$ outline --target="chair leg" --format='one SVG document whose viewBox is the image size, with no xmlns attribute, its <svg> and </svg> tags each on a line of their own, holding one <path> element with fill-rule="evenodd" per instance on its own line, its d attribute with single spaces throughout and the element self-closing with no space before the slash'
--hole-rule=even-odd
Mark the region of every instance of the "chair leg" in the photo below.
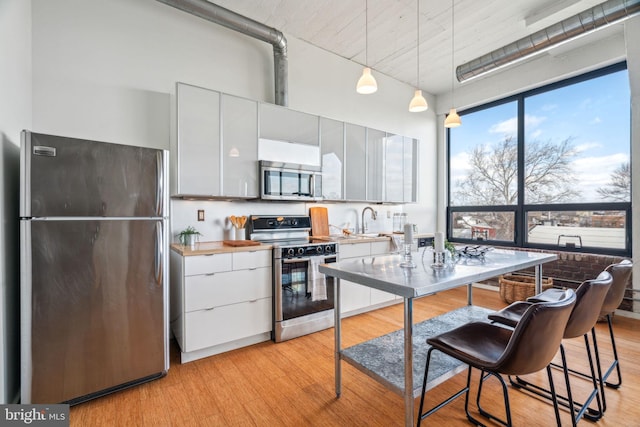
<svg viewBox="0 0 640 427">
<path fill-rule="evenodd" d="M 558 427 L 561 427 L 561 423 L 559 409 L 558 401 L 556 392 L 552 373 L 550 365 L 547 365 L 546 369 L 549 383 L 550 387 L 551 396 L 554 409 L 554 413 L 556 418 L 556 423 Z"/>
<path fill-rule="evenodd" d="M 432 408 L 423 413 L 427 382 L 432 351 L 436 349 L 432 347 L 428 350 L 423 380 L 421 397 L 418 416 L 417 427 L 420 427 L 421 421 L 453 401 L 464 393 L 466 393 L 468 400 L 468 395 L 471 371 L 471 365 L 469 369 L 467 382 L 467 386 Z"/>
<path fill-rule="evenodd" d="M 596 377 L 596 374 L 591 349 L 589 342 L 588 334 L 584 334 L 585 347 L 587 352 L 593 389 L 588 398 L 583 405 L 582 413 L 584 413 L 584 417 L 592 421 L 597 421 L 604 415 L 604 411 L 600 391 L 598 387 L 602 382 L 600 376 Z M 597 405 L 597 410 L 595 410 L 589 407 L 589 406 L 595 397 Z"/>
<path fill-rule="evenodd" d="M 611 342 L 613 351 L 614 361 L 604 374 L 603 376 L 603 380 L 606 386 L 617 389 L 621 386 L 622 382 L 622 378 L 621 373 L 615 340 L 612 323 L 612 320 L 610 314 L 607 314 L 607 319 Z M 607 382 L 608 377 L 612 372 L 614 367 L 616 368 L 618 378 L 616 383 Z"/>
<path fill-rule="evenodd" d="M 604 381 L 603 379 L 601 363 L 597 341 L 595 327 L 591 329 L 591 333 L 594 347 L 594 351 L 598 376 L 600 391 L 601 398 L 602 402 L 602 413 L 606 412 L 606 402 Z"/>
<path fill-rule="evenodd" d="M 501 375 L 495 373 L 481 370 L 477 395 L 476 399 L 476 403 L 479 413 L 485 417 L 506 426 L 512 426 L 512 421 L 510 407 L 510 403 L 507 386 Z M 505 421 L 495 416 L 482 408 L 481 401 L 482 387 L 484 380 L 492 375 L 500 381 L 502 387 L 507 421 Z M 479 421 L 473 418 L 468 411 L 468 400 L 465 403 L 465 409 L 468 419 L 476 425 L 482 425 Z"/>
</svg>

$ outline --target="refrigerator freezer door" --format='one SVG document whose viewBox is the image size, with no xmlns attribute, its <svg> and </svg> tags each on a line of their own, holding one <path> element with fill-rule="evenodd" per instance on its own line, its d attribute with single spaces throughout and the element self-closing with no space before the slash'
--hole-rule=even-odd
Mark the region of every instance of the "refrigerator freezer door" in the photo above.
<svg viewBox="0 0 640 427">
<path fill-rule="evenodd" d="M 164 198 L 167 179 L 165 171 L 168 163 L 166 151 L 154 149 L 47 135 L 23 131 L 21 150 L 22 164 L 20 217 L 168 217 L 167 202 Z"/>
<path fill-rule="evenodd" d="M 167 290 L 167 265 L 163 242 L 166 220 L 90 220 L 56 221 L 22 220 L 21 224 L 23 240 L 22 259 L 22 398 L 22 403 L 78 403 L 121 387 L 164 375 L 168 368 L 168 335 L 166 306 Z"/>
</svg>

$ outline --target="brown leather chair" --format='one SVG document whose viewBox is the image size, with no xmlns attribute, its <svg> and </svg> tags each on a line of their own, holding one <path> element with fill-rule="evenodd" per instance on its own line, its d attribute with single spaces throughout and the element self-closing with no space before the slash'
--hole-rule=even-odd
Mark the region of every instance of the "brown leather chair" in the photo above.
<svg viewBox="0 0 640 427">
<path fill-rule="evenodd" d="M 557 424 L 560 425 L 560 418 L 553 380 L 549 364 L 557 352 L 560 345 L 567 322 L 577 299 L 573 291 L 569 291 L 565 300 L 555 302 L 531 304 L 525 311 L 515 330 L 484 322 L 470 322 L 455 329 L 428 339 L 427 344 L 431 346 L 427 355 L 419 412 L 418 427 L 422 420 L 465 393 L 465 410 L 468 420 L 477 425 L 483 425 L 469 413 L 469 395 L 472 368 L 480 369 L 480 378 L 476 401 L 480 414 L 508 426 L 513 426 L 511 415 L 507 386 L 501 375 L 523 375 L 545 369 L 547 371 Z M 447 399 L 423 413 L 430 362 L 432 354 L 435 349 L 469 365 L 466 386 Z M 506 421 L 486 412 L 480 405 L 483 381 L 490 376 L 496 376 L 502 385 L 505 404 Z"/>
<path fill-rule="evenodd" d="M 600 374 L 596 375 L 591 348 L 588 337 L 588 333 L 593 330 L 600 314 L 600 310 L 613 281 L 611 274 L 605 271 L 600 274 L 596 279 L 584 281 L 576 290 L 576 302 L 563 334 L 563 338 L 574 338 L 583 336 L 591 373 L 586 376 L 592 381 L 593 387 L 584 403 L 574 402 L 570 383 L 568 366 L 564 347 L 560 344 L 560 353 L 562 362 L 560 366 L 563 370 L 567 389 L 567 396 L 558 396 L 561 403 L 569 408 L 572 414 L 572 423 L 574 427 L 583 416 L 593 421 L 600 419 L 604 411 L 600 389 L 601 379 Z M 550 289 L 530 298 L 525 302 L 517 302 L 489 316 L 489 320 L 510 326 L 517 325 L 520 320 L 520 314 L 527 305 L 543 302 L 557 301 L 566 291 L 555 289 Z M 542 397 L 550 398 L 550 391 L 517 377 L 511 381 L 513 386 L 525 389 Z M 598 409 L 588 408 L 595 398 Z"/>
</svg>

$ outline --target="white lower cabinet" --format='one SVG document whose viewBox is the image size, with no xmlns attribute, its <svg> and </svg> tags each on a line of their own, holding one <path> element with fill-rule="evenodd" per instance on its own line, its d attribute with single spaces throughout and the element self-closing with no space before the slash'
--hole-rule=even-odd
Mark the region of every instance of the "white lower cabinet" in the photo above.
<svg viewBox="0 0 640 427">
<path fill-rule="evenodd" d="M 181 362 L 186 362 L 270 339 L 272 319 L 271 250 L 266 250 L 191 256 L 184 257 L 172 250 L 171 257 L 171 322 L 172 330 L 181 349 Z"/>
<path fill-rule="evenodd" d="M 341 315 L 348 316 L 365 312 L 393 302 L 397 298 L 393 294 L 364 286 L 345 280 L 341 280 Z M 340 260 L 390 254 L 390 242 L 386 241 L 381 242 L 367 242 L 348 244 L 344 244 L 340 246 Z"/>
</svg>

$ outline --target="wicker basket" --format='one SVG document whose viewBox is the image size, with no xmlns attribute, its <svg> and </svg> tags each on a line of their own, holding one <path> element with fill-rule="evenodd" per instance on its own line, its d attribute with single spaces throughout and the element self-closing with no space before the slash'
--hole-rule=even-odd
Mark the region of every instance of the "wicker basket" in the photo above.
<svg viewBox="0 0 640 427">
<path fill-rule="evenodd" d="M 507 303 L 511 303 L 517 301 L 523 301 L 530 297 L 535 295 L 535 277 L 521 275 L 509 274 L 499 277 L 499 289 L 501 299 Z M 542 278 L 542 290 L 548 289 L 553 286 L 553 278 Z"/>
</svg>

